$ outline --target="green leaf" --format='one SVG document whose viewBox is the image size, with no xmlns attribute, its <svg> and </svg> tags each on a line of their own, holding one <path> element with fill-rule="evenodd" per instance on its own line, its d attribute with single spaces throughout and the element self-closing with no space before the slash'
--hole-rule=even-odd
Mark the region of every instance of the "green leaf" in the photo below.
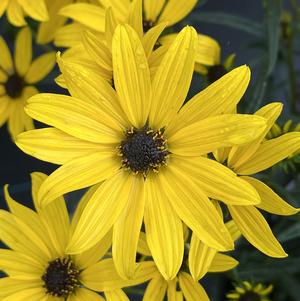
<svg viewBox="0 0 300 301">
<path fill-rule="evenodd" d="M 278 58 L 279 44 L 281 27 L 280 26 L 280 20 L 282 9 L 282 0 L 264 0 L 265 14 L 265 21 L 267 29 L 268 51 L 268 69 L 267 74 L 270 75 L 274 69 Z"/>
<path fill-rule="evenodd" d="M 195 12 L 190 15 L 189 20 L 196 22 L 203 22 L 215 24 L 219 25 L 223 25 L 239 30 L 243 31 L 253 36 L 261 38 L 263 33 L 263 29 L 261 24 L 249 19 L 231 14 L 227 13 L 219 12 L 203 12 Z"/>
</svg>

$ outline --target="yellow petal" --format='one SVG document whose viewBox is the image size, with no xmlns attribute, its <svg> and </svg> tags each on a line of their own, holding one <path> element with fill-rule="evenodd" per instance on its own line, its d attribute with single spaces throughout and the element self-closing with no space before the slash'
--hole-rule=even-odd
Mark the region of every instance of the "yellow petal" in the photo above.
<svg viewBox="0 0 300 301">
<path fill-rule="evenodd" d="M 228 206 L 231 215 L 243 235 L 249 242 L 262 252 L 269 256 L 274 257 L 282 258 L 287 256 L 280 244 L 274 236 L 268 224 L 262 215 L 255 207 L 251 206 Z"/>
<path fill-rule="evenodd" d="M 67 300 L 70 301 L 81 301 L 85 300 L 92 301 L 105 301 L 105 299 L 101 296 L 95 292 L 92 291 L 84 288 L 83 287 L 79 287 L 81 288 L 76 289 L 74 293 L 70 295 L 69 296 Z M 42 300 L 44 301 L 58 301 L 59 299 L 58 300 L 50 299 L 48 300 Z"/>
<path fill-rule="evenodd" d="M 70 47 L 74 47 L 81 43 L 82 35 L 84 31 L 85 28 L 83 24 L 77 23 L 70 23 L 58 29 L 55 35 L 54 42 L 55 46 L 60 47 L 68 48 Z"/>
<path fill-rule="evenodd" d="M 111 50 L 110 51 L 112 50 L 112 42 L 114 33 L 116 28 L 118 24 L 118 22 L 115 17 L 115 16 L 111 7 L 109 7 L 106 9 L 105 22 L 105 35 L 107 47 Z"/>
<path fill-rule="evenodd" d="M 74 3 L 76 4 L 71 4 L 64 7 L 60 10 L 60 14 L 64 16 L 72 19 L 84 25 L 89 28 L 99 32 L 104 32 L 105 24 L 105 10 L 102 8 L 93 4 L 83 3 Z"/>
<path fill-rule="evenodd" d="M 225 223 L 227 224 L 225 224 L 229 232 L 232 237 L 233 240 L 235 241 L 241 237 L 241 231 L 240 233 L 239 229 L 234 221 L 235 220 L 231 220 L 227 222 Z"/>
<path fill-rule="evenodd" d="M 153 86 L 152 104 L 150 112 L 149 121 L 150 125 L 155 128 L 158 129 L 166 126 L 178 111 L 182 105 L 188 93 L 193 73 L 195 60 L 195 47 L 197 39 L 196 31 L 191 27 L 186 27 L 179 33 L 163 58 L 155 75 Z"/>
<path fill-rule="evenodd" d="M 127 25 L 119 25 L 115 31 L 112 50 L 113 56 L 113 63 L 114 81 L 116 89 L 120 99 L 120 104 L 132 125 L 138 128 L 142 128 L 146 123 L 150 107 L 151 92 L 150 79 L 150 74 L 147 61 L 143 47 L 139 38 L 132 28 Z"/>
<path fill-rule="evenodd" d="M 209 301 L 209 298 L 206 293 L 204 289 L 201 285 L 201 284 L 193 280 L 193 278 L 188 274 L 182 271 L 179 275 L 179 284 L 184 296 L 187 301 L 200 301 L 198 300 L 205 301 Z"/>
<path fill-rule="evenodd" d="M 166 134 L 170 135 L 179 129 L 196 122 L 211 116 L 215 116 L 226 113 L 231 113 L 235 110 L 236 106 L 242 97 L 246 90 L 250 80 L 250 69 L 246 66 L 241 66 L 231 71 L 192 98 L 180 111 L 171 124 L 166 130 Z"/>
<path fill-rule="evenodd" d="M 8 4 L 8 0 L 3 0 L 2 2 L 1 0 L 0 7 L 0 16 L 1 18 L 7 8 Z"/>
<path fill-rule="evenodd" d="M 40 1 L 38 1 L 33 4 L 31 0 L 18 0 L 18 1 L 26 13 L 27 14 L 32 18 L 39 21 L 46 21 L 50 18 L 49 17 L 46 5 L 44 0 Z"/>
<path fill-rule="evenodd" d="M 98 0 L 101 5 L 106 9 L 110 7 L 112 8 L 114 15 L 115 13 L 116 18 L 122 21 L 125 21 L 128 15 L 130 5 L 131 1 L 129 0 L 121 0 L 123 1 L 117 0 Z"/>
<path fill-rule="evenodd" d="M 145 196 L 146 200 L 145 209 L 145 217 L 144 219 L 148 244 L 155 262 L 159 270 L 166 280 L 173 279 L 177 274 L 181 266 L 183 258 L 184 248 L 183 230 L 181 220 L 171 206 L 164 192 L 164 189 L 156 175 L 152 175 L 147 177 L 145 185 Z"/>
<path fill-rule="evenodd" d="M 105 152 L 98 152 L 82 157 L 77 158 L 65 164 L 52 173 L 41 186 L 39 193 L 39 201 L 42 206 L 45 206 L 58 197 L 66 193 L 93 185 L 99 183 L 104 180 L 115 174 L 120 167 L 120 163 L 115 157 L 115 153 Z"/>
<path fill-rule="evenodd" d="M 129 25 L 133 28 L 138 35 L 140 39 L 143 37 L 143 4 L 142 0 L 133 0 L 131 3 L 129 12 L 128 21 L 127 21 Z"/>
<path fill-rule="evenodd" d="M 24 152 L 44 161 L 62 165 L 76 158 L 82 157 L 108 148 L 102 145 L 90 142 L 76 138 L 61 131 L 55 128 L 45 128 L 36 130 L 24 132 L 19 135 L 18 136 L 15 143 Z"/>
<path fill-rule="evenodd" d="M 23 77 L 26 73 L 28 70 L 31 63 L 32 57 L 32 37 L 31 32 L 29 27 L 24 27 L 26 28 L 21 29 L 18 33 L 15 44 L 15 66 L 17 71 L 19 75 Z"/>
<path fill-rule="evenodd" d="M 143 220 L 144 214 L 145 199 L 144 198 L 144 179 L 140 175 L 133 178 L 131 190 L 126 206 L 113 227 L 113 245 L 112 250 L 113 258 L 116 269 L 121 277 L 127 279 L 131 279 L 135 273 L 137 246 L 139 240 L 139 236 Z"/>
<path fill-rule="evenodd" d="M 163 301 L 167 290 L 167 281 L 160 275 L 158 275 L 152 279 L 151 280 L 148 284 L 143 297 L 143 301 L 154 301 L 152 300 L 159 301 Z"/>
<path fill-rule="evenodd" d="M 253 186 L 258 192 L 261 199 L 260 203 L 256 205 L 259 208 L 268 212 L 279 215 L 291 215 L 295 214 L 299 212 L 299 209 L 297 209 L 293 207 L 286 202 L 269 187 L 267 185 L 260 181 L 254 178 L 250 177 L 243 176 L 242 178 Z"/>
<path fill-rule="evenodd" d="M 50 52 L 40 56 L 32 62 L 25 76 L 25 81 L 30 84 L 35 83 L 40 81 L 46 77 L 53 68 L 55 65 L 55 52 Z"/>
<path fill-rule="evenodd" d="M 130 301 L 126 294 L 120 289 L 112 291 L 107 291 L 105 292 L 105 296 L 107 301 Z"/>
<path fill-rule="evenodd" d="M 41 286 L 37 288 L 25 289 L 23 290 L 10 295 L 5 298 L 2 299 L 2 301 L 12 301 L 10 300 L 19 301 L 29 300 L 32 301 L 38 301 L 43 300 L 43 299 L 45 295 L 45 290 Z"/>
<path fill-rule="evenodd" d="M 190 272 L 193 277 L 194 280 L 197 281 L 204 277 L 205 275 L 208 271 L 212 261 L 213 260 L 215 256 L 217 251 L 215 249 L 211 248 L 205 244 L 193 233 L 192 235 L 188 261 L 189 259 L 189 268 Z"/>
<path fill-rule="evenodd" d="M 219 253 L 217 253 L 212 262 L 209 268 L 209 272 L 224 272 L 233 269 L 238 265 L 238 261 L 231 257 L 227 255 Z"/>
<path fill-rule="evenodd" d="M 168 288 L 167 293 L 168 301 L 177 301 L 176 296 L 177 281 L 177 277 L 172 280 L 168 281 Z"/>
<path fill-rule="evenodd" d="M 159 176 L 160 182 L 160 186 L 164 191 L 172 207 L 185 224 L 204 242 L 211 247 L 224 251 L 233 249 L 233 242 L 230 235 L 225 226 L 221 217 L 213 204 L 196 184 L 195 182 L 190 179 L 189 174 L 184 172 L 171 163 L 163 173 Z"/>
<path fill-rule="evenodd" d="M 141 231 L 140 234 L 138 245 L 137 252 L 145 256 L 151 256 L 151 252 L 148 245 L 146 238 L 146 234 L 145 233 Z"/>
<path fill-rule="evenodd" d="M 229 154 L 228 159 L 228 166 L 232 167 L 240 165 L 248 160 L 250 160 L 260 146 L 261 143 L 265 137 L 272 127 L 274 123 L 279 116 L 283 108 L 283 104 L 274 102 L 267 105 L 258 110 L 254 115 L 260 116 L 266 119 L 267 125 L 263 132 L 253 141 L 243 146 L 239 146 L 233 147 Z"/>
<path fill-rule="evenodd" d="M 0 98 L 0 127 L 8 120 L 10 113 L 10 100 L 8 96 L 3 96 L 1 97 Z"/>
<path fill-rule="evenodd" d="M 117 289 L 128 286 L 133 286 L 147 281 L 151 279 L 157 275 L 157 270 L 154 263 L 149 261 L 143 262 L 137 264 L 136 271 L 134 279 L 130 280 L 125 280 L 120 277 L 115 269 L 112 259 L 105 259 L 89 267 L 83 271 L 80 275 L 80 280 L 83 285 L 90 289 L 97 291 L 108 291 Z"/>
<path fill-rule="evenodd" d="M 13 69 L 13 63 L 11 55 L 8 47 L 4 39 L 0 36 L 0 54 L 1 52 L 0 61 L 0 65 L 4 70 L 7 73 L 12 73 Z"/>
<path fill-rule="evenodd" d="M 251 158 L 246 162 L 240 165 L 235 165 L 234 169 L 238 174 L 245 175 L 250 175 L 264 170 L 272 166 L 288 157 L 300 149 L 300 132 L 290 132 L 279 137 L 263 142 L 258 149 Z"/>
<path fill-rule="evenodd" d="M 10 0 L 10 3 L 8 4 L 7 13 L 7 17 L 9 21 L 9 23 L 13 24 L 15 26 L 23 26 L 27 24 L 24 18 L 24 12 L 21 6 L 20 5 L 18 0 Z"/>
<path fill-rule="evenodd" d="M 144 5 L 145 19 L 148 21 L 152 21 L 152 22 L 156 21 L 161 12 L 162 9 L 166 2 L 165 0 L 156 0 L 155 2 L 152 0 L 144 0 Z"/>
<path fill-rule="evenodd" d="M 79 220 L 68 247 L 68 253 L 72 253 L 74 254 L 79 253 L 88 249 L 97 243 L 111 228 L 117 220 L 128 202 L 131 190 L 133 180 L 131 176 L 121 170 L 121 171 L 105 181 L 97 190 L 90 199 L 83 212 Z"/>
<path fill-rule="evenodd" d="M 224 114 L 224 115 L 209 117 L 200 121 L 187 126 L 179 130 L 173 136 L 168 136 L 168 144 L 171 152 L 179 155 L 188 156 L 195 156 L 208 153 L 214 151 L 219 148 L 228 146 L 244 144 L 254 139 L 265 129 L 266 123 L 264 118 L 257 116 L 242 114 Z"/>
<path fill-rule="evenodd" d="M 252 186 L 240 178 L 234 173 L 232 171 L 221 164 L 213 160 L 202 157 L 188 157 L 186 158 L 177 156 L 173 156 L 172 160 L 172 164 L 182 168 L 185 173 L 189 175 L 198 184 L 200 189 L 209 197 L 216 200 L 220 200 L 226 203 L 238 205 L 245 205 L 258 204 L 260 200 L 258 193 Z"/>
<path fill-rule="evenodd" d="M 93 105 L 82 100 L 69 96 L 54 94 L 39 94 L 32 97 L 27 101 L 26 113 L 35 119 L 55 127 L 69 134 L 78 138 L 92 142 L 101 143 L 119 143 L 122 133 L 122 129 L 115 119 L 102 110 L 99 106 Z"/>
<path fill-rule="evenodd" d="M 197 4 L 198 0 L 187 0 L 178 2 L 177 0 L 169 0 L 163 10 L 162 13 L 159 18 L 159 22 L 161 22 L 165 21 L 169 22 L 169 26 L 170 26 L 180 21 L 184 18 L 192 11 L 196 4 Z"/>
</svg>

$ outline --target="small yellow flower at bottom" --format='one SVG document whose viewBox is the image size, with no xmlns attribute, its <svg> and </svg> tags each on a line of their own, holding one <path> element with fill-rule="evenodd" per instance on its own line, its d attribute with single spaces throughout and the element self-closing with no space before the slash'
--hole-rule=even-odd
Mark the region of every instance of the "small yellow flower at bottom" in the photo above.
<svg viewBox="0 0 300 301">
<path fill-rule="evenodd" d="M 8 47 L 3 38 L 0 36 L 0 51 L 1 55 L 0 62 L 0 127 L 6 122 L 8 122 L 8 129 L 13 141 L 17 135 L 25 130 L 29 130 L 34 128 L 33 120 L 25 113 L 24 108 L 26 100 L 40 91 L 33 85 L 40 81 L 51 71 L 55 64 L 55 53 L 51 52 L 44 54 L 32 61 L 32 37 L 30 29 L 26 27 L 20 30 L 17 36 L 15 43 L 14 60 L 13 60 Z"/>
<path fill-rule="evenodd" d="M 227 301 L 271 301 L 268 297 L 271 293 L 273 289 L 273 285 L 266 286 L 260 283 L 256 284 L 247 281 L 243 281 L 240 285 L 236 286 L 235 285 L 235 289 L 226 295 L 227 299 Z"/>
<path fill-rule="evenodd" d="M 65 251 L 70 235 L 94 189 L 89 190 L 82 198 L 70 223 L 68 212 L 63 198 L 57 199 L 44 209 L 40 208 L 36 197 L 40 186 L 48 176 L 40 173 L 32 173 L 32 193 L 36 212 L 22 205 L 11 198 L 8 191 L 8 186 L 5 186 L 5 197 L 11 213 L 0 209 L 0 239 L 11 249 L 0 249 L 0 268 L 8 276 L 0 279 L 0 300 L 28 300 L 32 301 L 47 300 L 66 301 L 93 300 L 104 300 L 97 292 L 104 292 L 108 300 L 114 300 L 115 295 L 121 297 L 117 300 L 129 300 L 121 290 L 122 287 L 134 285 L 144 282 L 152 278 L 156 269 L 154 264 L 150 262 L 137 263 L 136 272 L 132 280 L 123 280 L 118 276 L 111 258 L 100 259 L 104 257 L 111 246 L 111 231 L 98 243 L 92 248 L 84 252 L 74 255 L 69 255 Z"/>
</svg>

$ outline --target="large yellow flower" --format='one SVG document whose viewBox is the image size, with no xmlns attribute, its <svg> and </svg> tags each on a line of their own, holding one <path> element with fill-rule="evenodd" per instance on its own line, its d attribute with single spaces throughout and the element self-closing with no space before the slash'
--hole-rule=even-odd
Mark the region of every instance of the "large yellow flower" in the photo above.
<svg viewBox="0 0 300 301">
<path fill-rule="evenodd" d="M 45 0 L 37 0 L 33 1 L 27 0 L 0 0 L 0 17 L 6 12 L 8 21 L 12 24 L 16 26 L 23 26 L 27 24 L 24 17 L 28 16 L 38 21 L 47 21 L 49 17 L 46 5 Z"/>
<path fill-rule="evenodd" d="M 114 262 L 119 273 L 126 278 L 134 273 L 137 243 L 142 222 L 144 218 L 148 243 L 155 261 L 165 279 L 174 278 L 182 263 L 184 245 L 181 219 L 206 244 L 218 250 L 233 249 L 233 240 L 209 197 L 240 206 L 260 203 L 259 196 L 250 185 L 221 164 L 204 156 L 221 147 L 243 144 L 257 137 L 265 127 L 265 119 L 259 116 L 231 114 L 220 114 L 232 111 L 243 94 L 249 81 L 250 71 L 244 66 L 236 69 L 197 95 L 182 107 L 188 92 L 194 68 L 197 34 L 193 28 L 187 27 L 181 31 L 165 55 L 152 83 L 149 68 L 143 47 L 137 34 L 129 25 L 118 25 L 113 38 L 112 49 L 115 90 L 96 73 L 61 65 L 71 96 L 51 94 L 40 94 L 29 99 L 26 111 L 30 116 L 53 127 L 31 131 L 20 135 L 16 143 L 21 149 L 37 158 L 62 165 L 43 183 L 38 198 L 43 206 L 65 193 L 105 181 L 96 191 L 83 212 L 68 248 L 69 253 L 77 253 L 89 248 L 102 238 L 114 224 L 113 246 Z M 198 186 L 193 178 L 197 169 L 199 181 Z M 183 127 L 181 120 L 182 114 L 187 115 Z"/>
<path fill-rule="evenodd" d="M 187 239 L 190 235 L 188 229 L 185 233 L 186 239 L 184 260 L 179 272 L 173 280 L 166 281 L 159 272 L 151 281 L 150 281 L 144 294 L 143 301 L 163 301 L 166 294 L 169 301 L 175 300 L 202 301 L 209 301 L 209 298 L 199 280 L 205 276 L 209 272 L 224 272 L 233 269 L 239 264 L 235 259 L 227 255 L 220 253 L 206 245 L 193 234 L 191 235 L 190 243 Z M 141 232 L 138 249 L 138 252 L 142 254 L 145 258 L 151 257 L 151 253 L 147 244 L 145 233 Z M 234 240 L 239 239 L 240 233 L 235 224 L 230 220 L 226 225 Z"/>
<path fill-rule="evenodd" d="M 17 135 L 25 130 L 29 130 L 34 128 L 32 119 L 25 113 L 24 109 L 25 101 L 31 96 L 40 92 L 33 85 L 41 80 L 51 71 L 55 64 L 55 53 L 51 52 L 43 55 L 32 61 L 32 38 L 29 28 L 22 28 L 18 34 L 15 43 L 14 61 L 12 58 L 9 50 L 3 38 L 0 36 L 0 123 L 0 127 L 8 120 L 8 128 L 13 141 Z"/>
<path fill-rule="evenodd" d="M 241 232 L 250 243 L 266 254 L 273 257 L 285 257 L 286 255 L 281 246 L 274 236 L 271 230 L 263 216 L 255 206 L 263 210 L 273 214 L 284 215 L 290 215 L 295 214 L 300 211 L 289 205 L 269 187 L 258 179 L 250 176 L 260 172 L 272 166 L 281 161 L 300 149 L 300 132 L 294 132 L 287 133 L 277 138 L 266 140 L 265 137 L 282 111 L 282 103 L 272 103 L 263 107 L 254 114 L 263 117 L 267 119 L 267 127 L 258 138 L 248 144 L 215 152 L 215 155 L 218 161 L 226 163 L 236 174 L 255 188 L 259 195 L 261 200 L 259 204 L 247 206 L 228 205 L 230 213 L 239 228 Z"/>
<path fill-rule="evenodd" d="M 6 273 L 7 277 L 0 279 L 0 300 L 56 301 L 105 300 L 94 291 L 104 291 L 106 296 L 107 300 L 129 300 L 121 290 L 121 287 L 135 285 L 146 281 L 156 275 L 155 263 L 149 262 L 138 263 L 134 280 L 127 281 L 120 278 L 115 269 L 111 258 L 101 259 L 111 247 L 111 231 L 98 243 L 88 251 L 71 256 L 65 253 L 65 249 L 68 244 L 69 238 L 80 216 L 85 205 L 91 196 L 92 191 L 88 191 L 81 201 L 70 223 L 67 209 L 63 198 L 59 198 L 45 208 L 40 208 L 37 202 L 37 194 L 40 186 L 47 176 L 40 173 L 32 173 L 32 194 L 37 212 L 30 209 L 13 200 L 9 195 L 7 185 L 5 189 L 6 200 L 11 212 L 0 210 L 0 239 L 11 249 L 0 249 L 0 269 Z M 118 294 L 124 299 L 117 298 Z"/>
</svg>

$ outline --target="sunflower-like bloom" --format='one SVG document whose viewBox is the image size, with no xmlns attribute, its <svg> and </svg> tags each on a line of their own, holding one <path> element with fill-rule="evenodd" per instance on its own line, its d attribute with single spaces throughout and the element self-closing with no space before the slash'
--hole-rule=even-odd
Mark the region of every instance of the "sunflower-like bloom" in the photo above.
<svg viewBox="0 0 300 301">
<path fill-rule="evenodd" d="M 51 71 L 55 64 L 55 53 L 51 52 L 43 55 L 32 61 L 32 36 L 29 28 L 24 28 L 19 31 L 15 43 L 14 61 L 12 58 L 8 47 L 3 38 L 0 37 L 0 115 L 0 127 L 8 120 L 8 128 L 13 141 L 17 135 L 25 130 L 29 130 L 34 128 L 33 121 L 24 111 L 25 101 L 31 96 L 40 92 L 33 85 L 41 80 Z"/>
<path fill-rule="evenodd" d="M 0 0 L 0 17 L 6 12 L 7 18 L 9 22 L 15 26 L 23 26 L 27 24 L 24 17 L 28 16 L 38 21 L 47 21 L 49 18 L 45 0 L 37 0 L 33 1 L 27 0 Z"/>
<path fill-rule="evenodd" d="M 260 283 L 257 284 L 251 283 L 247 281 L 243 281 L 240 286 L 235 286 L 235 289 L 226 295 L 227 299 L 227 301 L 270 301 L 269 296 L 273 289 L 273 285 L 266 286 Z"/>
<path fill-rule="evenodd" d="M 168 298 L 167 300 L 194 300 L 209 301 L 209 298 L 199 281 L 202 278 L 209 272 L 224 272 L 233 269 L 239 264 L 235 259 L 227 255 L 220 253 L 206 245 L 193 234 L 189 243 L 188 238 L 190 235 L 190 231 L 186 230 L 184 234 L 186 238 L 185 253 L 183 263 L 178 273 L 174 279 L 166 281 L 159 272 L 151 281 L 150 281 L 144 294 L 143 301 L 163 301 L 166 294 Z M 147 244 L 145 233 L 142 232 L 140 238 L 138 248 L 138 252 L 142 254 L 145 258 L 151 257 L 151 253 Z M 235 224 L 231 221 L 225 224 L 234 240 L 239 238 L 240 234 Z"/>
<path fill-rule="evenodd" d="M 39 193 L 39 201 L 45 206 L 62 194 L 105 181 L 94 193 L 78 222 L 76 229 L 68 247 L 68 252 L 77 253 L 91 247 L 114 226 L 113 245 L 113 256 L 118 272 L 126 278 L 134 273 L 137 244 L 141 226 L 144 218 L 148 243 L 153 257 L 165 279 L 175 278 L 182 263 L 184 248 L 182 221 L 206 244 L 218 250 L 233 249 L 233 241 L 221 217 L 208 197 L 241 206 L 260 203 L 258 193 L 247 183 L 221 164 L 203 156 L 221 147 L 242 144 L 255 139 L 266 127 L 264 117 L 224 113 L 232 111 L 243 94 L 249 81 L 249 69 L 245 66 L 235 69 L 223 80 L 216 83 L 197 95 L 182 107 L 188 92 L 194 68 L 197 34 L 193 28 L 187 27 L 180 32 L 164 57 L 152 83 L 145 51 L 137 34 L 128 24 L 117 26 L 113 39 L 112 49 L 115 90 L 97 74 L 63 66 L 62 70 L 71 95 L 42 94 L 29 98 L 26 111 L 30 116 L 53 127 L 22 133 L 17 140 L 17 144 L 23 151 L 40 159 L 62 165 L 43 184 Z"/>
<path fill-rule="evenodd" d="M 37 202 L 37 194 L 40 186 L 47 176 L 40 173 L 32 173 L 32 194 L 36 210 L 34 211 L 22 205 L 11 198 L 8 192 L 8 186 L 5 187 L 5 196 L 11 213 L 0 209 L 0 239 L 11 249 L 0 249 L 0 269 L 8 275 L 0 280 L 0 300 L 7 300 L 54 301 L 105 300 L 94 291 L 104 291 L 106 296 L 107 300 L 129 300 L 121 290 L 121 287 L 138 284 L 146 281 L 156 275 L 156 269 L 153 262 L 138 263 L 134 279 L 128 281 L 120 278 L 115 269 L 111 258 L 101 259 L 107 252 L 111 245 L 111 230 L 106 234 L 101 241 L 88 251 L 71 256 L 65 253 L 65 249 L 68 244 L 69 238 L 88 200 L 91 196 L 92 190 L 86 193 L 79 204 L 70 223 L 68 212 L 63 198 L 59 198 L 44 209 L 40 208 Z M 123 296 L 123 299 L 119 299 L 115 296 Z"/>
<path fill-rule="evenodd" d="M 243 206 L 229 205 L 228 208 L 231 215 L 242 233 L 249 242 L 261 251 L 269 256 L 276 257 L 285 257 L 286 255 L 280 244 L 274 236 L 269 226 L 263 216 L 257 208 L 264 210 L 273 214 L 284 215 L 293 215 L 300 211 L 287 203 L 269 187 L 259 180 L 250 176 L 267 169 L 286 158 L 300 149 L 300 132 L 291 132 L 284 134 L 277 138 L 266 140 L 265 137 L 282 111 L 282 103 L 271 103 L 258 110 L 254 115 L 264 117 L 267 121 L 267 126 L 257 139 L 248 144 L 219 151 L 215 154 L 218 161 L 226 163 L 234 172 L 255 188 L 260 197 L 261 201 L 258 205 Z"/>
</svg>

